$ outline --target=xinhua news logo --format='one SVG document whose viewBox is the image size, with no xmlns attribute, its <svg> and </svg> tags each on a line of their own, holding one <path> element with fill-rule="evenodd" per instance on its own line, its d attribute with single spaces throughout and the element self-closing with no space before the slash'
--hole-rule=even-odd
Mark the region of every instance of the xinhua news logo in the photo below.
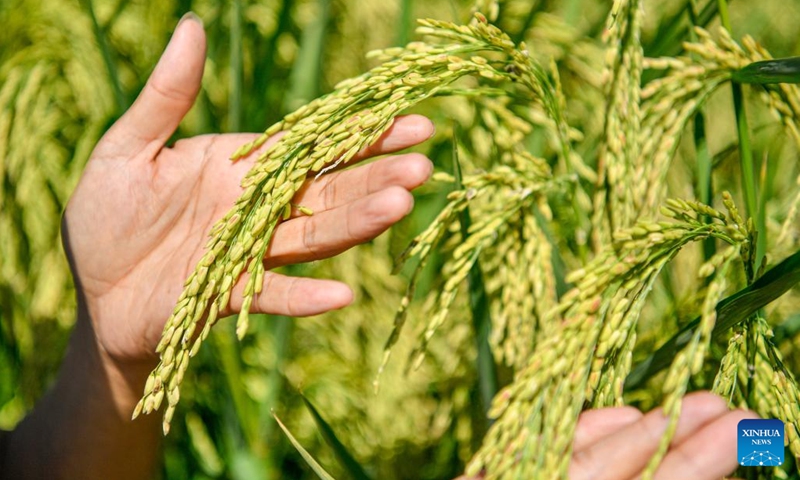
<svg viewBox="0 0 800 480">
<path fill-rule="evenodd" d="M 784 425 L 781 420 L 773 419 L 746 419 L 740 421 L 738 425 L 738 461 L 741 466 L 780 466 L 784 461 Z"/>
</svg>

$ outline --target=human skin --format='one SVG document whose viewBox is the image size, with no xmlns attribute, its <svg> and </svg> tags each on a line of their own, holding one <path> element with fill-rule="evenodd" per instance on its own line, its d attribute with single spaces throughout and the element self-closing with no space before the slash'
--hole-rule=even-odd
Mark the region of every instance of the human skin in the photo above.
<svg viewBox="0 0 800 480">
<path fill-rule="evenodd" d="M 201 136 L 183 140 L 170 147 L 165 144 L 191 107 L 200 88 L 205 56 L 205 37 L 201 21 L 192 15 L 184 17 L 142 93 L 125 115 L 108 130 L 95 149 L 63 217 L 62 234 L 78 295 L 77 321 L 56 384 L 14 431 L 0 436 L 0 479 L 152 479 L 160 460 L 160 422 L 157 414 L 131 421 L 131 413 L 142 392 L 147 375 L 157 363 L 155 348 L 184 282 L 203 253 L 202 247 L 213 223 L 225 213 L 242 192 L 239 183 L 257 154 L 232 164 L 228 159 L 231 153 L 257 135 L 244 133 Z M 426 181 L 433 169 L 429 160 L 420 154 L 394 155 L 356 168 L 310 178 L 292 202 L 313 209 L 314 216 L 295 215 L 279 225 L 264 262 L 270 268 L 329 257 L 377 236 L 412 210 L 414 200 L 409 191 Z M 634 409 L 625 407 L 584 412 L 578 421 L 570 476 L 579 479 L 634 479 L 657 447 L 667 422 L 658 410 L 644 415 Z M 720 398 L 703 393 L 687 396 L 676 436 L 657 478 L 717 478 L 735 468 L 735 434 L 737 420 L 754 417 L 749 411 L 729 411 Z M 268 271 L 262 295 L 255 297 L 251 311 L 300 317 L 345 307 L 353 300 L 349 287 L 334 280 L 289 277 Z M 395 152 L 429 139 L 434 126 L 422 116 L 399 117 L 387 133 L 354 161 Z M 243 284 L 238 282 L 225 315 L 239 312 Z"/>
<path fill-rule="evenodd" d="M 611 407 L 584 411 L 579 417 L 573 442 L 569 476 L 569 480 L 633 480 L 639 478 L 653 455 L 658 449 L 669 421 L 660 407 L 645 414 L 632 407 Z M 675 433 L 672 439 L 667 453 L 655 474 L 655 480 L 716 480 L 733 472 L 737 466 L 737 424 L 743 419 L 758 418 L 753 412 L 739 409 L 731 410 L 722 398 L 708 392 L 694 392 L 685 397 Z M 455 480 L 480 480 L 484 477 L 464 477 Z"/>
</svg>

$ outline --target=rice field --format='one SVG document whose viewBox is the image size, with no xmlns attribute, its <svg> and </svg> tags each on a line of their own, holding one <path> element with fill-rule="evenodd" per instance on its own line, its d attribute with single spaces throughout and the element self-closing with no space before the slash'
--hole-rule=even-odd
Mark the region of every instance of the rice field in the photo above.
<svg viewBox="0 0 800 480">
<path fill-rule="evenodd" d="M 214 132 L 265 132 L 263 137 L 231 154 L 234 159 L 248 155 L 275 132 L 288 132 L 260 156 L 242 184 L 242 196 L 218 224 L 167 325 L 159 349 L 161 359 L 134 414 L 164 415 L 164 478 L 321 478 L 442 479 L 483 473 L 488 478 L 562 478 L 567 471 L 577 413 L 587 408 L 627 404 L 646 410 L 662 404 L 675 423 L 685 394 L 703 388 L 786 425 L 788 461 L 782 467 L 743 469 L 736 475 L 745 478 L 800 478 L 800 388 L 794 377 L 800 366 L 800 296 L 800 167 L 800 65 L 789 57 L 800 56 L 799 2 L 707 0 L 528 1 L 182 0 L 6 0 L 0 7 L 0 247 L 0 429 L 14 429 L 55 377 L 75 317 L 75 292 L 60 240 L 61 215 L 95 143 L 137 96 L 181 16 L 191 9 L 204 21 L 209 45 L 201 95 L 173 139 Z M 344 310 L 304 319 L 243 313 L 236 318 L 207 318 L 227 306 L 236 278 L 248 277 L 244 305 L 259 291 L 265 271 L 260 259 L 306 175 L 347 167 L 347 162 L 406 112 L 426 115 L 436 124 L 436 136 L 417 148 L 435 162 L 433 180 L 415 192 L 415 211 L 385 235 L 332 259 L 287 267 L 289 274 L 336 278 L 352 286 L 357 300 Z M 648 467 L 651 475 L 669 444 L 669 433 Z"/>
</svg>

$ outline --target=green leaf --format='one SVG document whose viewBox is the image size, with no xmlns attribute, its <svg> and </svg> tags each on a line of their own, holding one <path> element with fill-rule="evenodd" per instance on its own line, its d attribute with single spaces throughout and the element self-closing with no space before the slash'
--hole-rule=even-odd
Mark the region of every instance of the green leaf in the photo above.
<svg viewBox="0 0 800 480">
<path fill-rule="evenodd" d="M 295 438 L 287 428 L 273 412 L 273 417 L 298 452 L 303 458 L 309 466 L 317 475 L 317 476 L 323 480 L 336 480 L 329 474 L 323 468 L 299 442 Z"/>
<path fill-rule="evenodd" d="M 732 80 L 739 83 L 760 84 L 793 83 L 800 83 L 800 57 L 788 58 L 755 62 L 733 73 Z"/>
<path fill-rule="evenodd" d="M 482 402 L 483 412 L 488 413 L 498 389 L 497 371 L 489 340 L 491 332 L 491 319 L 483 276 L 479 263 L 476 259 L 468 275 L 468 285 L 470 304 L 476 341 L 478 386 Z M 456 133 L 454 127 L 453 140 L 453 169 L 456 182 L 455 186 L 459 191 L 463 188 Z M 462 241 L 468 239 L 471 223 L 471 218 L 469 205 L 461 213 L 460 218 Z"/>
<path fill-rule="evenodd" d="M 351 477 L 357 480 L 371 480 L 362 467 L 349 452 L 342 442 L 338 438 L 333 430 L 310 401 L 301 393 L 301 397 L 312 415 L 323 437 L 328 445 L 332 448 L 337 459 L 342 467 L 349 473 Z"/>
<path fill-rule="evenodd" d="M 782 295 L 800 281 L 800 251 L 797 251 L 770 270 L 749 286 L 719 302 L 716 307 L 717 319 L 712 335 L 715 340 L 723 337 L 730 329 Z M 653 375 L 670 365 L 676 353 L 690 341 L 700 320 L 698 317 L 687 325 L 654 353 L 633 369 L 626 379 L 625 389 L 637 388 Z"/>
</svg>

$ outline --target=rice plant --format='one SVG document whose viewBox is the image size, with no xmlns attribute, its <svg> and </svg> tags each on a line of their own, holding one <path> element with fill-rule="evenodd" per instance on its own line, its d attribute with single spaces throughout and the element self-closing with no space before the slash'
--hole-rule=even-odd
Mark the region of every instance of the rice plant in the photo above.
<svg viewBox="0 0 800 480">
<path fill-rule="evenodd" d="M 798 54 L 790 39 L 798 33 L 777 1 L 757 5 L 695 0 L 654 4 L 640 0 L 532 2 L 518 0 L 360 6 L 348 1 L 219 2 L 189 2 L 209 26 L 211 58 L 200 101 L 179 134 L 269 126 L 261 138 L 232 153 L 232 162 L 251 154 L 275 132 L 288 132 L 260 155 L 242 184 L 243 195 L 217 225 L 165 328 L 159 348 L 160 361 L 133 416 L 164 410 L 167 475 L 243 478 L 301 476 L 306 460 L 319 477 L 439 478 L 466 473 L 487 478 L 564 478 L 567 472 L 578 413 L 587 408 L 628 404 L 647 409 L 662 404 L 672 422 L 644 477 L 653 475 L 673 435 L 683 397 L 692 390 L 711 389 L 735 405 L 785 422 L 791 455 L 800 457 L 797 304 L 800 178 L 795 160 L 800 144 L 800 100 L 796 59 L 772 60 Z M 58 251 L 59 214 L 101 129 L 125 108 L 143 81 L 154 56 L 186 2 L 85 2 L 15 7 L 37 15 L 55 32 L 70 15 L 73 52 L 59 49 L 59 34 L 35 31 L 12 7 L 0 7 L 0 16 L 10 27 L 1 41 L 21 46 L 18 54 L 0 53 L 0 209 L 2 365 L 20 365 L 0 391 L 0 427 L 9 428 L 30 408 L 45 384 L 31 388 L 23 379 L 54 370 L 58 359 L 36 356 L 33 328 L 51 333 L 53 345 L 62 345 L 73 314 L 68 271 Z M 263 284 L 263 257 L 276 226 L 293 206 L 292 199 L 306 177 L 342 167 L 406 111 L 429 113 L 439 129 L 427 151 L 438 167 L 432 183 L 419 194 L 417 212 L 388 235 L 342 257 L 300 268 L 305 273 L 333 272 L 355 286 L 356 306 L 307 321 L 251 322 L 246 309 Z M 216 314 L 228 306 L 234 282 L 247 278 L 243 310 L 233 331 Z M 757 471 L 766 479 L 797 475 L 794 461 L 781 468 Z M 279 425 L 295 447 L 275 448 Z M 422 17 L 410 42 L 410 17 Z"/>
</svg>

